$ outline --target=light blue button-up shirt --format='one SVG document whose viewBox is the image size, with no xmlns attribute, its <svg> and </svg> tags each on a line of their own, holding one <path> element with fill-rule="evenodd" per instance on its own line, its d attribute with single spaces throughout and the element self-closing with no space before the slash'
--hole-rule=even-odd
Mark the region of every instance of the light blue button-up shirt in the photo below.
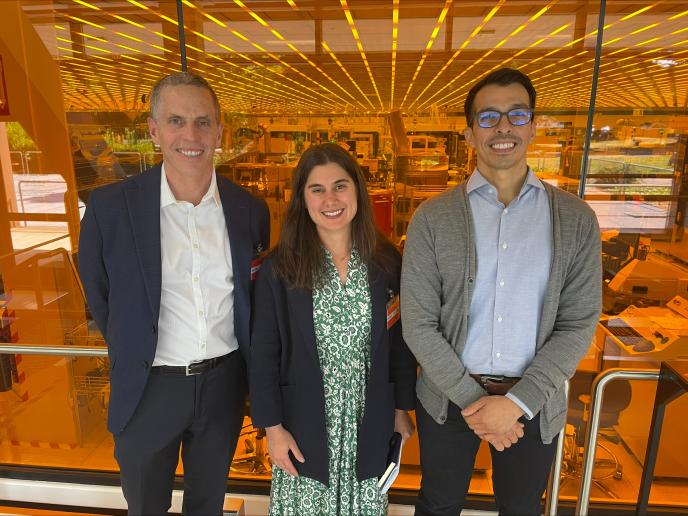
<svg viewBox="0 0 688 516">
<path fill-rule="evenodd" d="M 536 342 L 552 257 L 552 226 L 549 199 L 544 186 L 530 169 L 518 195 L 507 207 L 497 198 L 497 189 L 476 169 L 468 180 L 467 191 L 473 220 L 477 259 L 477 269 L 475 287 L 469 311 L 467 342 L 461 359 L 471 373 L 520 377 L 535 356 Z M 533 415 L 522 402 L 512 395 L 506 395 L 520 406 L 530 419 Z"/>
</svg>

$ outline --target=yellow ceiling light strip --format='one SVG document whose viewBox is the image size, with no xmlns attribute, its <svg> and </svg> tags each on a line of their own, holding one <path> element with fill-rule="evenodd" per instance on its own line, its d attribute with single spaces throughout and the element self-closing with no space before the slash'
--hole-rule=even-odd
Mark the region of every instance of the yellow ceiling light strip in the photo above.
<svg viewBox="0 0 688 516">
<path fill-rule="evenodd" d="M 641 32 L 657 27 L 660 23 L 654 23 L 649 25 L 648 25 L 638 29 L 629 33 L 629 35 L 635 35 Z"/>
<path fill-rule="evenodd" d="M 115 31 L 114 33 L 120 36 L 131 40 L 136 42 L 143 43 L 145 42 L 141 39 L 121 32 Z"/>
<path fill-rule="evenodd" d="M 293 79 L 255 60 L 250 57 L 214 40 L 213 43 L 223 49 L 248 61 L 269 73 L 276 74 L 284 81 L 289 81 L 307 92 L 301 92 L 302 95 L 306 95 L 314 100 L 316 95 L 324 99 L 329 100 L 326 96 L 319 92 L 310 88 L 304 84 Z M 247 41 L 264 52 L 271 57 L 275 59 L 284 66 L 294 71 L 298 74 L 305 76 L 304 74 L 279 58 L 279 57 L 272 54 L 258 45 L 252 43 L 246 38 Z M 256 75 L 262 79 L 272 82 L 282 88 L 285 85 L 264 75 L 257 74 L 255 71 L 249 70 L 249 73 Z M 221 61 L 233 67 L 240 68 L 240 66 L 220 58 Z M 213 54 L 206 52 L 206 55 L 216 58 Z M 278 89 L 286 94 L 286 90 Z"/>
<path fill-rule="evenodd" d="M 627 37 L 632 36 L 659 26 L 663 22 L 658 22 L 640 28 L 628 33 L 604 42 L 603 42 L 602 46 L 604 47 L 610 45 L 626 38 Z"/>
<path fill-rule="evenodd" d="M 77 31 L 74 32 L 74 33 L 82 36 L 87 39 L 91 39 L 104 43 L 109 43 L 109 41 L 103 38 L 93 35 L 91 35 Z"/>
<path fill-rule="evenodd" d="M 394 96 L 395 90 L 396 68 L 396 63 L 398 40 L 399 9 L 399 4 L 400 0 L 393 0 L 392 32 L 391 59 L 391 79 L 389 111 L 394 110 Z"/>
<path fill-rule="evenodd" d="M 314 96 L 298 91 L 292 92 L 289 90 L 283 90 L 279 87 L 271 86 L 267 84 L 262 84 L 259 86 L 254 84 L 254 88 L 261 91 L 266 90 L 266 93 L 272 97 L 279 96 L 292 98 L 295 101 L 307 102 L 309 105 L 316 106 L 321 105 Z M 213 59 L 224 63 L 233 68 L 237 68 L 242 71 L 246 71 L 242 67 L 236 64 L 225 60 L 215 55 L 206 53 L 205 55 Z M 279 86 L 283 86 L 278 82 L 254 72 L 251 73 L 261 80 L 266 80 Z M 239 89 L 245 85 L 245 82 L 241 82 L 242 77 L 236 76 L 240 78 L 235 81 Z M 216 69 L 214 64 L 199 62 L 204 65 L 212 67 L 212 69 Z M 228 70 L 225 72 L 231 77 L 235 75 Z M 221 85 L 220 92 L 225 86 Z"/>
<path fill-rule="evenodd" d="M 236 55 L 246 60 L 269 73 L 273 73 L 277 75 L 283 80 L 287 80 L 305 89 L 311 93 L 317 93 L 300 83 L 275 71 L 261 63 L 252 59 L 248 56 L 239 52 L 238 52 L 224 44 L 214 41 L 216 45 L 232 54 Z M 233 68 L 237 68 L 266 81 L 273 83 L 281 87 L 285 85 L 265 75 L 261 75 L 253 70 L 243 68 L 237 64 L 210 53 L 205 54 L 212 59 L 215 59 Z M 301 94 L 313 99 L 316 97 L 305 92 L 298 92 Z M 275 90 L 284 94 L 290 90 L 283 90 L 277 87 Z"/>
<path fill-rule="evenodd" d="M 627 80 L 632 75 L 627 72 L 619 72 L 613 73 L 600 74 L 600 91 L 603 92 L 607 84 L 610 84 L 615 96 L 621 95 L 624 90 L 628 93 L 631 92 L 636 97 L 631 105 L 637 105 L 638 101 L 637 99 L 648 93 L 644 91 L 635 92 L 636 87 L 633 83 L 630 88 L 620 88 L 619 84 Z M 540 88 L 544 85 L 551 82 L 560 83 L 562 79 L 569 76 L 565 76 L 547 81 L 537 82 L 537 87 Z M 601 105 L 611 105 L 603 100 L 607 97 L 602 94 L 597 96 Z M 629 67 L 637 68 L 637 64 L 632 63 L 623 67 L 619 67 L 619 69 Z M 576 76 L 577 73 L 580 80 L 581 79 L 580 72 L 576 72 L 568 75 Z M 588 77 L 592 78 L 592 70 L 582 78 Z M 638 73 L 646 73 L 644 69 Z M 666 102 L 663 98 L 661 102 Z M 618 75 L 618 79 L 614 78 Z"/>
<path fill-rule="evenodd" d="M 198 61 L 198 64 L 210 68 L 210 70 L 205 71 L 204 76 L 211 78 L 216 76 L 217 80 L 209 79 L 212 83 L 217 83 L 217 91 L 220 92 L 219 96 L 221 96 L 228 85 L 227 83 L 235 83 L 237 87 L 232 96 L 233 97 L 231 102 L 233 106 L 240 106 L 239 100 L 245 107 L 249 107 L 256 102 L 263 104 L 272 104 L 275 97 L 273 92 L 267 91 L 257 86 L 250 91 L 246 89 L 246 83 L 242 82 L 229 80 L 225 77 L 213 72 L 215 64 Z M 303 96 L 295 95 L 293 102 L 302 108 L 309 110 L 320 105 L 313 102 L 305 102 Z"/>
<path fill-rule="evenodd" d="M 466 39 L 459 48 L 452 56 L 442 67 L 438 73 L 434 76 L 428 84 L 408 107 L 409 110 L 420 100 L 425 93 L 439 78 L 458 57 L 480 31 L 497 13 L 507 0 L 498 0 L 498 3 L 494 6 Z M 403 109 L 403 105 L 399 107 Z"/>
<path fill-rule="evenodd" d="M 297 10 L 299 9 L 296 4 L 294 0 L 286 0 L 289 6 L 293 8 L 291 9 Z"/>
<path fill-rule="evenodd" d="M 223 28 L 227 28 L 227 25 L 223 22 L 215 17 L 205 12 L 206 11 L 200 10 L 201 14 L 208 19 L 217 25 Z"/>
<path fill-rule="evenodd" d="M 493 70 L 500 66 L 509 62 L 515 59 L 524 53 L 538 46 L 547 40 L 561 32 L 571 26 L 571 23 L 566 23 L 551 32 L 546 36 L 537 40 L 533 43 L 527 47 L 518 52 L 501 63 L 493 68 Z"/>
<path fill-rule="evenodd" d="M 521 32 L 527 26 L 538 19 L 556 4 L 558 0 L 552 0 L 550 3 L 538 11 L 525 22 L 515 29 L 494 47 L 486 52 L 465 69 L 456 77 L 450 81 L 417 107 L 421 109 L 426 105 L 441 92 L 453 84 L 457 80 L 488 57 L 490 55 L 499 48 L 511 38 Z M 467 88 L 470 84 L 467 83 L 456 90 L 450 92 L 435 102 L 442 102 L 454 96 L 461 90 Z"/>
<path fill-rule="evenodd" d="M 91 45 L 84 44 L 83 46 L 86 48 L 103 52 L 103 53 L 112 54 L 112 52 L 108 50 L 98 47 Z"/>
<path fill-rule="evenodd" d="M 253 64 L 258 66 L 261 68 L 273 73 L 277 73 L 282 79 L 290 81 L 299 86 L 304 87 L 304 85 L 270 69 L 263 64 L 254 60 L 249 57 L 237 52 L 230 48 L 217 42 L 203 34 L 186 27 L 184 28 L 208 41 L 216 44 L 222 48 L 249 61 Z M 169 19 L 134 0 L 127 0 L 132 4 L 149 11 L 164 19 Z M 170 38 L 163 34 L 158 32 L 153 32 L 156 34 L 172 40 L 172 41 L 177 42 L 175 38 Z M 277 84 L 282 85 L 278 82 L 261 75 L 257 75 L 265 80 L 269 80 Z M 156 48 L 168 51 L 162 47 L 155 45 L 150 45 Z M 195 47 L 192 47 L 196 50 L 202 52 L 207 55 L 212 55 L 200 50 Z M 311 89 L 307 89 L 313 93 L 319 93 Z M 250 70 L 249 73 L 256 74 L 254 71 Z M 213 17 L 206 16 L 207 18 L 212 20 Z M 224 62 L 229 64 L 229 61 L 221 60 Z M 197 10 L 202 13 L 204 12 L 200 9 Z M 220 26 L 222 26 L 222 22 L 220 22 Z"/>
<path fill-rule="evenodd" d="M 415 81 L 419 74 L 427 57 L 428 56 L 441 27 L 444 22 L 450 8 L 454 0 L 446 0 L 443 8 L 441 11 L 434 28 L 428 41 L 414 73 L 403 98 L 401 104 L 403 107 Z"/>
<path fill-rule="evenodd" d="M 537 40 L 527 47 L 497 64 L 480 75 L 475 80 L 479 79 L 493 71 L 504 66 L 524 53 L 532 49 L 541 44 L 548 39 L 556 35 L 569 27 L 572 23 L 567 23 L 555 29 L 546 36 Z M 462 93 L 456 100 L 461 99 L 466 95 Z"/>
<path fill-rule="evenodd" d="M 688 30 L 688 27 L 687 27 L 671 32 L 669 35 L 656 37 L 646 40 L 629 47 L 622 48 L 607 54 L 603 57 L 608 57 L 631 49 L 631 48 L 643 46 L 660 40 L 668 36 L 673 35 Z M 600 65 L 600 69 L 610 66 L 614 66 L 618 68 L 618 64 L 624 61 L 638 57 L 650 53 L 658 53 L 665 49 L 661 48 L 654 48 L 636 55 L 632 55 L 618 59 L 612 62 L 605 62 Z M 672 16 L 663 21 L 672 21 L 684 15 L 688 14 L 688 10 Z M 603 43 L 604 46 L 622 39 L 627 36 L 625 35 Z M 631 64 L 623 67 L 623 68 L 636 66 L 636 62 Z M 659 22 L 651 25 L 657 26 L 664 22 Z M 643 32 L 639 29 L 633 33 Z M 542 68 L 537 72 L 539 73 L 545 68 Z M 653 58 L 648 59 L 650 62 Z"/>
<path fill-rule="evenodd" d="M 143 25 L 133 21 L 125 17 L 108 12 L 107 13 L 108 15 L 118 20 L 145 30 L 148 32 L 167 39 L 177 44 L 177 40 L 160 32 L 149 30 Z M 111 31 L 111 32 L 135 41 L 144 42 L 141 40 L 117 31 Z M 132 4 L 147 10 L 149 10 L 149 8 L 133 0 L 129 0 Z M 165 52 L 170 50 L 148 43 L 148 45 L 161 50 Z M 87 23 L 102 30 L 107 30 L 105 27 L 88 22 Z M 74 18 L 68 15 L 64 15 L 68 18 Z M 158 58 L 158 56 L 153 55 L 152 58 Z M 130 47 L 126 47 L 127 50 Z M 178 56 L 181 55 L 177 53 Z"/>
<path fill-rule="evenodd" d="M 666 54 L 658 53 L 663 49 L 650 49 L 638 55 L 646 55 L 652 53 L 657 54 L 639 63 L 631 63 L 622 66 L 618 66 L 613 70 L 604 74 L 604 81 L 614 80 L 616 83 L 631 80 L 635 77 L 642 76 L 645 81 L 647 81 L 646 77 L 648 70 L 647 66 L 640 68 L 641 63 L 649 65 L 655 61 L 658 56 L 666 57 Z M 672 71 L 659 72 L 654 70 L 652 72 L 654 80 L 653 87 L 668 89 L 672 85 L 665 83 L 658 83 L 663 78 L 668 78 L 670 84 L 673 79 L 672 74 L 676 72 L 676 68 Z M 668 105 L 666 99 L 662 95 L 661 100 Z M 626 72 L 625 68 L 632 68 Z"/>
<path fill-rule="evenodd" d="M 632 18 L 649 10 L 658 5 L 660 4 L 658 3 L 654 4 L 652 4 L 648 6 L 641 8 L 636 11 L 629 14 L 623 17 L 618 22 L 622 22 Z"/>
<path fill-rule="evenodd" d="M 175 38 L 167 35 L 161 32 L 157 31 L 153 31 L 154 34 L 170 41 L 176 43 L 178 43 L 178 40 Z"/>
<path fill-rule="evenodd" d="M 527 47 L 518 52 L 502 61 L 486 71 L 476 78 L 476 80 L 484 76 L 497 69 L 507 65 L 507 64 L 526 52 L 538 46 L 548 39 L 556 35 L 564 30 L 569 27 L 572 23 L 567 23 L 555 29 L 546 36 L 537 40 L 531 44 Z M 461 97 L 465 96 L 462 93 Z"/>
<path fill-rule="evenodd" d="M 341 86 L 336 80 L 331 77 L 315 63 L 296 47 L 291 43 L 286 40 L 282 34 L 248 7 L 240 0 L 234 0 L 235 3 L 267 29 L 276 37 L 280 40 L 285 42 L 289 48 L 337 87 L 355 102 L 363 106 L 350 92 Z M 246 38 L 253 46 L 266 53 L 272 58 L 276 60 L 296 73 L 337 98 L 345 104 L 349 104 L 346 100 L 316 80 L 285 62 L 278 56 L 269 52 L 264 48 Z"/>
<path fill-rule="evenodd" d="M 119 69 L 119 75 L 126 77 L 133 77 L 140 82 L 141 70 L 143 67 L 127 63 L 118 62 L 116 67 L 107 63 L 112 62 L 111 59 L 100 55 L 93 55 L 93 59 L 107 62 L 101 62 L 96 66 L 115 69 L 125 68 L 131 68 L 136 75 L 131 75 Z M 103 39 L 98 37 L 82 33 L 78 33 L 86 38 L 99 40 L 124 49 L 137 53 L 141 53 L 141 51 L 127 46 L 114 43 L 110 43 Z M 108 50 L 90 45 L 79 45 L 84 48 L 88 48 L 101 51 L 111 54 L 113 53 Z M 99 73 L 98 68 L 94 68 L 92 63 L 89 63 L 89 66 L 85 66 L 91 75 Z M 117 74 L 112 74 L 105 77 L 112 77 L 113 83 L 117 83 L 119 79 Z M 160 67 L 155 63 L 144 63 L 150 66 Z M 73 46 L 78 44 L 70 40 L 66 40 Z M 121 57 L 130 57 L 125 54 L 121 54 Z M 63 69 L 62 63 L 59 68 Z M 167 60 L 161 59 L 167 63 Z M 157 56 L 149 56 L 152 57 L 159 57 Z M 170 67 L 168 62 L 168 69 Z"/>
<path fill-rule="evenodd" d="M 102 26 L 77 17 L 66 14 L 64 14 L 65 17 L 75 21 L 89 25 L 102 30 L 107 30 Z"/>
<path fill-rule="evenodd" d="M 240 0 L 234 0 L 234 3 L 238 5 L 240 7 L 262 25 L 267 28 L 269 27 L 268 23 L 262 19 L 259 15 L 250 9 Z"/>
<path fill-rule="evenodd" d="M 151 10 L 147 6 L 135 0 L 127 0 L 129 3 L 144 10 Z"/>
<path fill-rule="evenodd" d="M 649 82 L 645 77 L 648 69 L 644 67 L 639 69 L 639 63 L 634 62 L 621 66 L 617 66 L 622 62 L 631 59 L 636 59 L 641 56 L 648 55 L 652 55 L 640 63 L 652 63 L 659 56 L 667 58 L 667 55 L 661 53 L 664 49 L 660 47 L 647 50 L 642 53 L 618 59 L 610 63 L 605 63 L 601 66 L 611 66 L 615 68 L 600 75 L 600 84 L 602 88 L 609 84 L 614 90 L 616 95 L 621 95 L 618 86 L 619 82 L 627 82 L 632 79 L 634 82 L 632 83 L 629 92 L 637 89 L 637 84 L 645 84 Z M 672 83 L 677 83 L 669 72 L 657 72 L 653 71 L 653 77 L 656 81 L 652 83 L 653 88 L 657 88 L 658 91 L 671 91 L 673 96 Z M 665 94 L 660 92 L 660 95 L 654 94 L 652 98 L 656 100 L 660 100 L 663 104 L 668 105 L 666 99 L 661 96 Z M 550 82 L 555 82 L 560 81 L 563 77 L 557 77 L 537 84 L 541 85 Z M 642 90 L 633 94 L 638 98 L 643 95 L 648 96 L 648 92 Z M 605 102 L 605 97 L 601 95 L 601 105 L 614 105 L 614 102 Z M 653 38 L 634 46 L 638 46 L 652 42 L 662 38 Z M 642 80 L 635 79 L 639 76 L 643 77 Z M 668 81 L 660 82 L 665 77 Z M 633 103 L 637 105 L 637 98 Z M 626 68 L 631 69 L 626 72 Z M 672 53 L 672 57 L 676 55 Z M 621 103 L 615 103 L 621 105 Z"/>
<path fill-rule="evenodd" d="M 58 45 L 57 48 L 64 51 L 76 53 L 81 53 L 81 51 L 78 51 L 70 48 L 62 47 Z"/>
<path fill-rule="evenodd" d="M 344 66 L 339 60 L 336 55 L 324 40 L 321 42 L 321 46 L 328 52 L 328 54 L 335 62 L 351 82 L 356 89 L 360 92 L 363 97 L 369 104 L 372 109 L 375 109 L 375 107 L 370 100 L 361 89 L 359 85 Z M 367 109 L 364 105 L 363 108 Z"/>
<path fill-rule="evenodd" d="M 156 12 L 156 15 L 161 18 L 176 26 L 178 26 L 178 21 L 163 14 L 159 13 Z"/>
<path fill-rule="evenodd" d="M 667 20 L 672 21 L 686 15 L 688 15 L 688 10 L 682 12 L 672 16 Z"/>
<path fill-rule="evenodd" d="M 530 67 L 539 61 L 547 57 L 554 55 L 563 50 L 573 46 L 589 37 L 592 37 L 596 35 L 598 31 L 596 29 L 583 36 L 571 41 L 562 47 L 557 48 L 540 57 L 530 61 L 531 62 L 525 64 L 522 68 Z M 604 30 L 611 28 L 619 23 L 632 18 L 657 6 L 659 4 L 652 4 L 642 8 L 624 17 L 617 21 L 604 26 Z M 534 73 L 537 73 L 541 70 L 539 69 Z"/>
<path fill-rule="evenodd" d="M 89 3 L 83 0 L 71 0 L 76 3 L 94 10 L 100 11 L 101 10 L 100 8 Z"/>
<path fill-rule="evenodd" d="M 645 104 L 658 107 L 662 104 L 665 108 L 669 105 L 665 96 L 666 87 L 659 88 L 657 82 L 649 81 L 643 73 L 641 80 L 637 80 L 638 74 L 621 74 L 617 79 L 606 78 L 599 83 L 599 88 L 603 90 L 609 87 L 613 91 L 622 86 L 626 92 L 634 92 L 634 99 L 633 106 L 639 106 L 641 98 L 645 97 L 650 102 Z M 602 102 L 609 97 L 603 94 L 600 97 Z"/>
<path fill-rule="evenodd" d="M 138 28 L 144 29 L 146 28 L 145 26 L 141 24 L 128 19 L 128 18 L 121 16 L 108 12 L 109 15 L 114 18 L 124 22 L 130 25 L 134 26 Z"/>
<path fill-rule="evenodd" d="M 282 81 L 289 81 L 311 93 L 310 97 L 315 98 L 311 95 L 318 95 L 324 99 L 329 100 L 325 95 L 269 67 L 247 56 L 192 29 L 185 27 L 185 29 L 214 44 L 227 51 L 244 59 L 260 68 L 265 70 L 270 73 L 278 75 Z M 281 59 L 277 56 L 268 52 L 266 49 L 252 42 L 246 37 L 234 30 L 230 30 L 234 35 L 249 43 L 262 52 L 264 52 L 284 66 L 288 68 L 304 78 L 313 82 L 320 88 L 324 89 L 329 92 L 329 90 Z M 284 86 L 281 82 L 271 79 L 266 76 L 258 74 L 250 69 L 249 73 L 254 74 L 265 80 L 268 80 L 282 87 Z M 233 67 L 238 65 L 222 59 L 221 61 Z M 236 5 L 240 5 L 244 10 L 248 9 L 241 1 Z M 214 58 L 214 54 L 203 52 L 209 57 Z M 195 6 L 198 12 L 205 14 L 203 10 Z M 262 25 L 267 26 L 267 22 L 263 21 Z M 228 28 L 223 22 L 219 22 L 225 26 L 222 28 Z M 335 94 L 330 92 L 335 96 L 346 102 Z M 287 94 L 286 90 L 281 94 Z"/>
<path fill-rule="evenodd" d="M 380 105 L 380 110 L 384 109 L 380 94 L 365 52 L 358 32 L 351 12 L 348 5 L 347 0 L 340 0 L 340 4 L 342 7 L 350 29 L 361 57 Z"/>
<path fill-rule="evenodd" d="M 283 84 L 269 77 L 260 74 L 252 70 L 246 69 L 235 63 L 226 60 L 214 54 L 205 52 L 205 55 L 210 58 L 221 62 L 233 68 L 239 69 L 243 72 L 247 71 L 259 79 L 275 84 L 275 87 L 264 84 L 263 87 L 273 91 L 269 93 L 274 96 L 274 94 L 290 97 L 294 97 L 295 100 L 301 100 L 305 97 L 312 100 L 312 105 L 320 105 L 314 96 L 301 91 L 294 91 L 287 89 L 282 90 Z M 238 55 L 239 55 L 260 66 L 267 71 L 271 71 L 261 63 L 254 62 L 248 57 L 239 54 L 219 43 L 214 43 Z M 303 87 L 301 83 L 293 81 L 296 84 Z M 231 75 L 231 71 L 227 70 L 227 73 Z M 237 81 L 238 86 L 243 84 Z"/>
<path fill-rule="evenodd" d="M 212 71 L 216 69 L 213 64 L 187 56 L 190 62 L 198 63 L 199 68 L 202 66 L 209 68 L 210 70 L 205 70 L 203 75 L 211 84 L 215 84 L 218 92 L 223 92 L 228 85 L 232 85 L 235 81 L 229 80 Z M 241 87 L 240 92 L 233 94 L 235 98 L 243 99 L 245 104 L 249 101 L 253 104 L 258 101 L 262 102 L 266 98 L 274 98 L 270 92 L 266 92 L 261 88 L 253 84 L 254 88 L 248 89 L 246 84 L 236 81 L 237 86 Z"/>
<path fill-rule="evenodd" d="M 309 88 L 305 85 L 286 76 L 259 62 L 254 60 L 247 56 L 237 52 L 230 48 L 203 35 L 203 38 L 214 43 L 224 49 L 271 73 L 278 75 L 284 81 L 289 81 L 313 94 L 318 95 L 325 99 L 330 100 L 317 90 Z M 319 88 L 327 89 L 313 80 L 305 74 L 273 55 L 272 57 L 277 58 L 281 64 L 289 68 L 306 79 L 316 83 Z M 134 0 L 127 0 L 134 5 L 147 10 L 155 14 L 159 17 L 166 19 L 163 15 L 152 10 L 146 6 Z M 258 16 L 258 20 L 263 26 L 268 24 Z M 236 3 L 243 8 L 248 9 L 242 2 L 238 1 Z M 257 74 L 258 76 L 266 80 L 272 80 L 265 76 Z M 280 82 L 272 81 L 276 84 L 283 86 Z M 196 6 L 194 7 L 200 12 L 204 12 Z M 154 45 L 150 45 L 156 48 L 163 48 Z M 255 74 L 256 72 L 250 70 L 249 73 Z M 156 33 L 159 35 L 165 36 L 161 33 Z M 186 30 L 194 31 L 185 27 Z M 335 94 L 333 95 L 343 100 Z"/>
</svg>

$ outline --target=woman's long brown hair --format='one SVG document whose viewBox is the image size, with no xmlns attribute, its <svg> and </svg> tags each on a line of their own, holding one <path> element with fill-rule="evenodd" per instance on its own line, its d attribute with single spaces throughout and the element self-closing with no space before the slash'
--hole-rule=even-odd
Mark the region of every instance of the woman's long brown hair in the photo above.
<svg viewBox="0 0 688 516">
<path fill-rule="evenodd" d="M 309 147 L 302 155 L 294 172 L 292 188 L 292 197 L 288 207 L 277 247 L 274 252 L 274 271 L 277 277 L 285 281 L 289 286 L 311 291 L 325 279 L 326 265 L 322 244 L 315 225 L 308 212 L 305 202 L 305 187 L 310 173 L 317 166 L 335 162 L 347 173 L 354 183 L 357 194 L 357 212 L 351 223 L 352 241 L 363 262 L 369 265 L 374 263 L 384 271 L 390 271 L 398 267 L 393 246 L 376 228 L 373 217 L 373 213 L 362 170 L 354 158 L 339 145 L 329 143 Z"/>
</svg>

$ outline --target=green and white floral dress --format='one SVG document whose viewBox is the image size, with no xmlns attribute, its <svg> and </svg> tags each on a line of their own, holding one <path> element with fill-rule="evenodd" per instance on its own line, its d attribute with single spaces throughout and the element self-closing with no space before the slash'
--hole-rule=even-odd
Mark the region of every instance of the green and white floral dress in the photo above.
<svg viewBox="0 0 688 516">
<path fill-rule="evenodd" d="M 381 494 L 375 477 L 358 482 L 356 477 L 357 435 L 364 411 L 366 386 L 369 374 L 372 306 L 366 265 L 360 261 L 359 253 L 354 248 L 349 262 L 346 285 L 342 284 L 331 257 L 327 252 L 327 278 L 323 286 L 313 290 L 313 318 L 319 358 L 324 381 L 326 421 L 328 438 L 329 488 L 316 480 L 302 476 L 292 477 L 278 467 L 273 468 L 270 514 L 289 516 L 375 516 L 387 514 L 387 496 Z"/>
</svg>

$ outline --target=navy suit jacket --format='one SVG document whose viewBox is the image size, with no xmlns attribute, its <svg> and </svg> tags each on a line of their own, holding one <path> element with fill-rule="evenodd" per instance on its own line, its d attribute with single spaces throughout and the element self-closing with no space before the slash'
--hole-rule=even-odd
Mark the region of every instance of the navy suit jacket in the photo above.
<svg viewBox="0 0 688 516">
<path fill-rule="evenodd" d="M 110 395 L 108 429 L 115 434 L 122 431 L 132 416 L 142 396 L 156 352 L 161 289 L 160 196 L 161 168 L 160 163 L 142 174 L 92 191 L 82 223 L 79 245 L 79 267 L 89 308 L 107 343 L 110 362 Z M 269 214 L 266 204 L 225 178 L 217 176 L 217 184 L 229 233 L 234 279 L 234 330 L 241 350 L 246 358 L 249 350 L 251 308 L 251 263 L 261 251 L 269 246 Z"/>
<path fill-rule="evenodd" d="M 313 302 L 311 292 L 289 287 L 275 276 L 272 267 L 272 256 L 268 256 L 262 267 L 256 285 L 256 316 L 253 326 L 249 371 L 252 421 L 255 427 L 270 427 L 281 423 L 293 436 L 305 459 L 303 464 L 292 458 L 292 462 L 300 474 L 317 480 L 329 486 L 328 458 L 324 383 L 318 355 L 313 318 Z M 357 477 L 359 481 L 381 475 L 385 471 L 390 440 L 394 429 L 394 408 L 409 410 L 415 407 L 416 361 L 403 340 L 401 320 L 387 330 L 386 305 L 399 290 L 400 256 L 398 262 L 397 270 L 383 271 L 373 265 L 369 266 L 369 277 L 372 306 L 371 337 L 371 361 L 366 393 L 364 415 L 358 432 L 357 455 Z"/>
</svg>

